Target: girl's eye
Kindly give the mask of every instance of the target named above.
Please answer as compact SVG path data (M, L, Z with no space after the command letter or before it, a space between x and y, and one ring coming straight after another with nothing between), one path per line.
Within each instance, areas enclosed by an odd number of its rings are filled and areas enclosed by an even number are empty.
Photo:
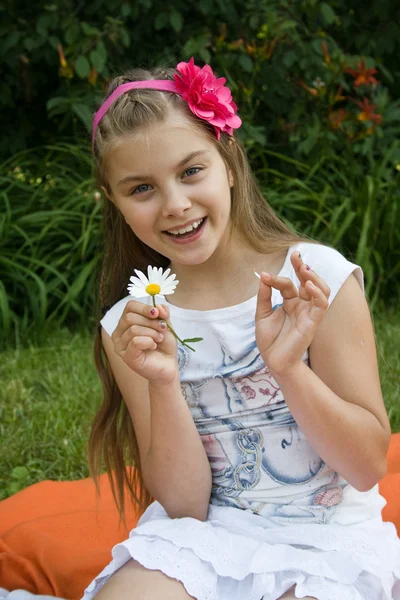
M195 175L196 174L200 171L203 170L199 167L192 167L188 169L184 172L184 175L191 176Z
M138 194L146 192L149 188L150 186L147 184L141 184L132 190L131 194Z

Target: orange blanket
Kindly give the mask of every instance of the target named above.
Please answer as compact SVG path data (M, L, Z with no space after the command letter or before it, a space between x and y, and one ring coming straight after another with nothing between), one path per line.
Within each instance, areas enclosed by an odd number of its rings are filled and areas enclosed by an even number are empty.
M98 500L91 479L69 482L44 481L31 486L0 503L0 586L9 590L22 589L38 594L46 594L76 600L81 598L85 588L110 560L110 552L113 545L127 538L129 530L137 524L137 516L132 511L127 513L127 529L118 525L119 520L106 476L101 476L101 496ZM380 491L388 503L382 512L384 520L394 522L400 536L400 433L393 435L388 457L388 473L380 483Z

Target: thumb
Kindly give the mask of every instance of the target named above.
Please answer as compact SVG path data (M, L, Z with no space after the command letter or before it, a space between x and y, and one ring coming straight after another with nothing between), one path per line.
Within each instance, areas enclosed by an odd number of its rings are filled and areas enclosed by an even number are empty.
M255 318L256 322L269 316L273 313L272 302L272 287L267 282L269 279L268 274L262 272L260 278L260 284L257 299Z
M159 312L159 318L164 320L165 321L169 321L170 316L170 312L168 307L165 305L161 304L159 305L157 304L156 306Z

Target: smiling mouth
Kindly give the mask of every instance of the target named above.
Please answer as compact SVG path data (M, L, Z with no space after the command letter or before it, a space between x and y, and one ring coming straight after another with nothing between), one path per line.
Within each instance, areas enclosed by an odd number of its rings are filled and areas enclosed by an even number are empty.
M201 220L197 221L195 227L191 226L190 225L191 229L182 233L173 233L169 231L166 231L162 232L173 238L186 238L190 237L199 231L203 226L206 220L206 217L203 217Z

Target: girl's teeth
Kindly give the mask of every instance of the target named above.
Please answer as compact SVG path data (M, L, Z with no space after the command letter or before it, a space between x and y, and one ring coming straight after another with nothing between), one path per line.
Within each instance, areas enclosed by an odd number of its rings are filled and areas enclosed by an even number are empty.
M203 219L193 223L187 227L174 232L170 231L167 232L171 234L172 235L181 235L185 233L187 233L195 229L202 223Z

